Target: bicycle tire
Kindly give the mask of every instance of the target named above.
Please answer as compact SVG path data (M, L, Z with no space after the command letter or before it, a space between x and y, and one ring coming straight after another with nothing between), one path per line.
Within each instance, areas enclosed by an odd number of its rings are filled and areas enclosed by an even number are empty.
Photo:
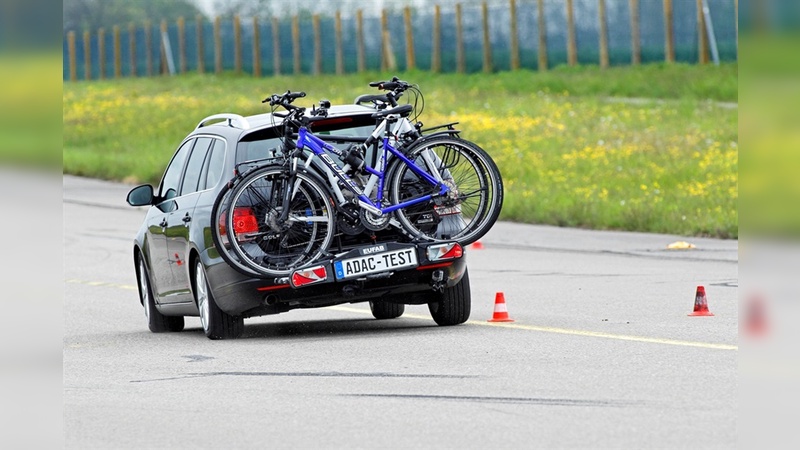
M282 208L283 194L288 187L289 179L284 166L273 165L254 170L239 181L231 190L228 210L233 212L225 217L225 232L236 259L250 270L264 277L277 277L289 275L292 270L314 262L327 253L335 232L335 211L326 187L310 173L297 173L292 189L289 218L285 223L280 223L279 218Z
M438 179L444 180L452 185L455 195L435 198L430 201L397 210L395 214L402 226L415 237L435 241L455 240L464 245L471 244L485 235L492 227L500 215L504 195L502 177L495 163L484 150L472 142L449 136L437 136L411 144L405 155L418 166ZM402 161L396 160L391 171L389 186L391 199L395 205L431 192L431 186L415 173ZM431 156L426 163L424 156L426 151Z

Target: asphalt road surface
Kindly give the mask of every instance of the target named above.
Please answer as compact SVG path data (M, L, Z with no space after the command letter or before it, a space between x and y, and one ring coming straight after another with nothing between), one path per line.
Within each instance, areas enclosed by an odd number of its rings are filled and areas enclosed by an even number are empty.
M64 312L63 371L65 447L70 448L550 448L734 448L737 442L738 270L737 241L632 233L590 231L499 222L468 254L472 293L472 316L465 325L438 328L424 306L408 306L402 318L382 321L373 319L365 303L306 310L246 320L242 339L212 342L203 335L198 317L186 318L186 331L173 334L150 334L137 295L131 248L145 210L126 206L124 198L131 186L64 176ZM497 292L503 292L512 323L490 324ZM691 317L697 286L705 286L711 317ZM682 240L696 245L692 250L667 250L667 244Z

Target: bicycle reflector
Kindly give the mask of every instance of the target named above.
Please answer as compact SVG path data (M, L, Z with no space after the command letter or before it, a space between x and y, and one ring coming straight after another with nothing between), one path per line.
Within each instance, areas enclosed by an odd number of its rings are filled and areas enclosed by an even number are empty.
M290 280L292 287L297 288L322 282L327 280L327 271L325 266L321 265L308 268L300 269L292 273Z
M239 207L234 209L233 218L233 229L236 234L241 234L254 233L259 231L257 220L252 208L248 207Z
M433 262L461 258L463 255L463 247L458 243L455 242L443 244L433 245L427 248L427 256L429 261Z

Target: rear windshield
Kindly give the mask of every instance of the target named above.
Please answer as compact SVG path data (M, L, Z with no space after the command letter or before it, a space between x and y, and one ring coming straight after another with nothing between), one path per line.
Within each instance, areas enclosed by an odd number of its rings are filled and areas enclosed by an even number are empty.
M262 162L279 156L282 143L273 127L248 134L239 143L237 147L236 163L249 162ZM349 117L333 118L327 120L313 123L311 129L314 134L324 139L325 136L340 137L365 138L374 130L376 123L369 115L361 115ZM345 149L351 142L326 139L327 142L340 149ZM336 155L331 155L336 161Z

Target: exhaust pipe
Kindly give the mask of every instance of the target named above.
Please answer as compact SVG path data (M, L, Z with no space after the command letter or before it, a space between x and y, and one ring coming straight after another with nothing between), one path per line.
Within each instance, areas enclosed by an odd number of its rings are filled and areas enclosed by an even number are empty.
M274 294L270 294L264 297L264 303L268 306L273 306L278 303L279 299L280 298L276 295Z

